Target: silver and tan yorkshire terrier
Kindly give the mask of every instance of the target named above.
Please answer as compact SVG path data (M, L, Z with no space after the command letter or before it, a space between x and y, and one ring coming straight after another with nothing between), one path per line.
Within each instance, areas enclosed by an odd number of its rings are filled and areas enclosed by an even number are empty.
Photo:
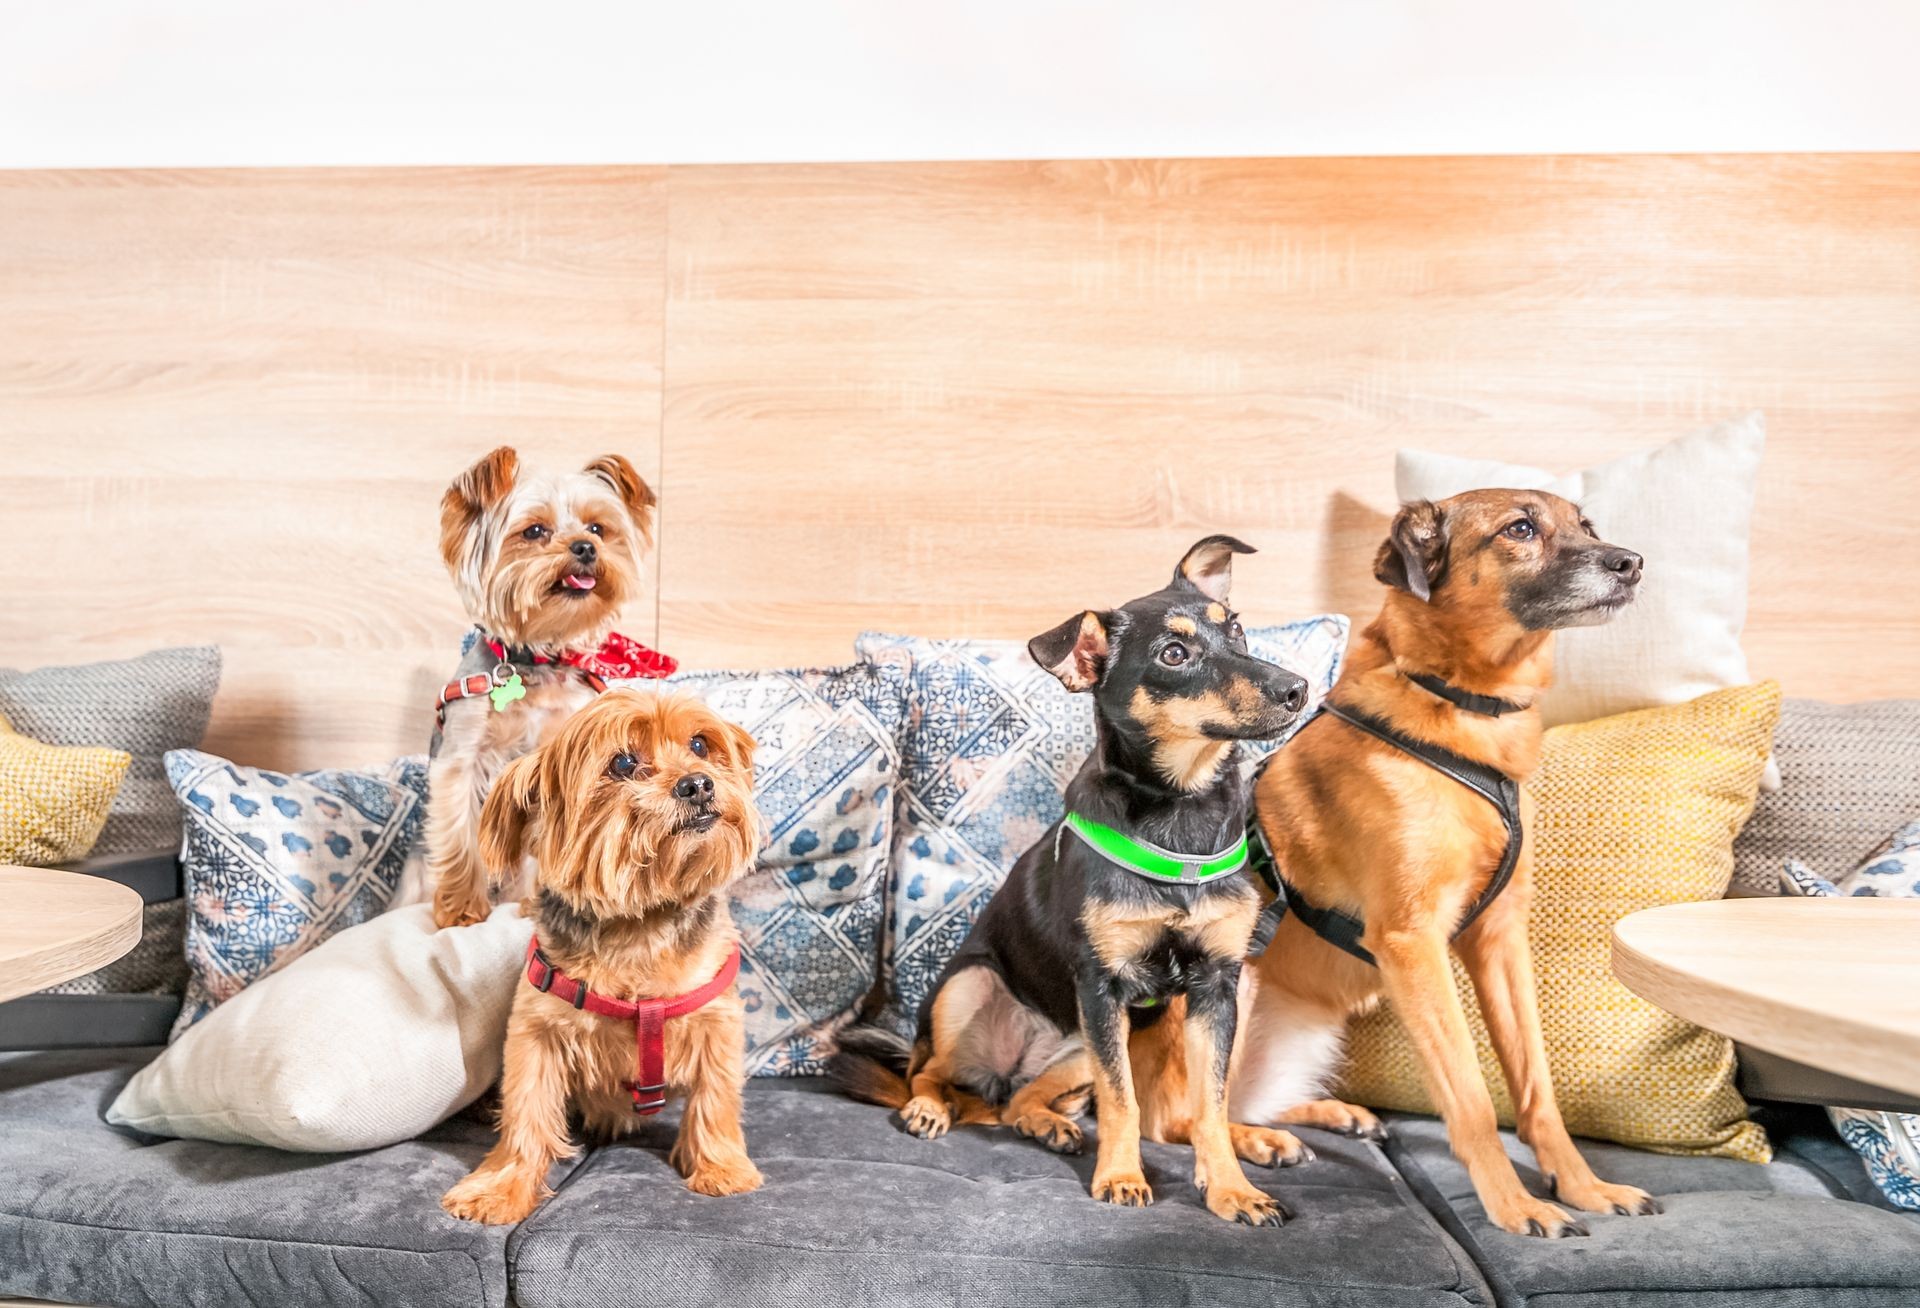
M469 617L476 623L455 677L440 693L432 757L424 881L400 887L396 903L431 900L437 926L469 925L488 916L496 889L507 898L523 898L531 886L528 867L486 867L479 839L481 809L494 780L508 763L544 743L564 720L604 689L609 679L668 675L674 662L613 632L615 618L642 588L642 560L651 545L655 494L627 460L615 454L598 458L577 473L549 474L522 469L515 449L501 446L461 474L448 489L441 504L441 551Z

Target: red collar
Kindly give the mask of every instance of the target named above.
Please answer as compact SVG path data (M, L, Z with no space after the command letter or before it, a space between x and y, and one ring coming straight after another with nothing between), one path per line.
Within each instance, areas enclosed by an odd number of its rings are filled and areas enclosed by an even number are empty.
M619 1000L594 991L555 968L540 949L537 933L528 944L526 973L528 982L542 992L549 993L580 1010L634 1022L636 1033L636 1080L626 1085L632 1091L634 1112L645 1116L657 1113L665 1106L667 1086L664 1065L664 1021L697 1010L726 992L734 983L740 967L740 948L735 942L715 977L696 989L676 997Z

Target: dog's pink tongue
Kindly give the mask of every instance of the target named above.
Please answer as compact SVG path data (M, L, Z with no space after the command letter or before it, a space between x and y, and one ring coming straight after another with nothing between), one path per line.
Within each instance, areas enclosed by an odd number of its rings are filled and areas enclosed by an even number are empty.
M590 590L595 587L596 581L595 577L569 574L563 578L563 584L570 588L578 590Z

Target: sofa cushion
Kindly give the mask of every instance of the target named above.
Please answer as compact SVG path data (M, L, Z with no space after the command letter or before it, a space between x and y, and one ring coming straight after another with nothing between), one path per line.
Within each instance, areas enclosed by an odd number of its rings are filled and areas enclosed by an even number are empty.
M1787 858L1799 859L1820 876L1835 882L1851 870L1897 827L1920 813L1920 699L1890 700L1841 705L1805 699L1784 700L1773 754L1781 772L1782 788L1762 795L1735 845L1734 887L1746 893L1778 894L1778 877Z
M365 1153L314 1156L246 1146L163 1140L108 1126L100 1116L135 1070L159 1051L149 1049L0 1055L0 1263L0 1297L13 1295L82 1303L246 1308L263 1303L327 1305L498 1305L506 1303L505 1231L455 1221L438 1207L439 1196L477 1162L493 1138L481 1121L458 1117L415 1141Z
M1471 1252L1504 1304L1578 1308L1638 1305L1744 1308L1873 1308L1911 1305L1920 1299L1920 1221L1871 1203L1852 1202L1872 1191L1856 1160L1802 1114L1766 1120L1776 1146L1773 1163L1759 1165L1728 1159L1660 1155L1584 1140L1583 1151L1603 1179L1641 1186L1658 1196L1667 1211L1651 1218L1582 1214L1591 1236L1559 1240L1510 1235L1490 1225L1463 1168L1449 1151L1441 1122L1430 1118L1393 1117L1387 1152L1417 1192ZM1546 1190L1530 1152L1507 1132L1502 1136L1524 1182L1537 1194Z
M665 1160L675 1127L671 1118L649 1120L628 1142L596 1151L557 1195L518 1229L509 1250L515 1300L527 1308L718 1303L836 1305L917 1303L1335 1305L1350 1308L1390 1300L1399 1308L1492 1303L1478 1274L1371 1145L1308 1132L1319 1160L1287 1172L1249 1168L1253 1182L1282 1197L1296 1215L1282 1230L1233 1226L1209 1215L1191 1183L1191 1151L1148 1144L1144 1164L1158 1201L1145 1210L1098 1205L1086 1193L1093 1157L1062 1158L1005 1131L961 1128L935 1143L908 1137L885 1110L849 1102L815 1079L751 1082L745 1107L749 1150L767 1180L755 1193L719 1201L692 1195Z

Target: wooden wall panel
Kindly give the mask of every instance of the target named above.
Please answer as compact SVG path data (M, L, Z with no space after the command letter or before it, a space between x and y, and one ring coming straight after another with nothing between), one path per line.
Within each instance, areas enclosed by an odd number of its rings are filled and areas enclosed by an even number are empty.
M1920 662L1920 585L1910 568L1920 490L1920 156L1113 162L673 169L669 264L662 645L698 664L841 661L862 626L1025 638L1084 604L1121 600L1156 584L1190 540L1217 529L1241 534L1264 552L1240 565L1240 607L1260 621L1332 607L1363 615L1378 603L1369 563L1392 506L1392 452L1402 445L1578 468L1759 406L1772 432L1756 529L1749 647L1756 674L1781 676L1791 692L1846 698L1911 693Z
M617 449L657 478L665 203L658 169L0 173L0 514L11 548L0 582L0 667L132 654L163 643L220 643L227 667L207 747L253 763L288 766L355 763L425 748L434 692L451 671L464 622L437 552L437 500L454 473L497 443L513 443L535 462ZM625 626L650 641L656 620L651 600Z

